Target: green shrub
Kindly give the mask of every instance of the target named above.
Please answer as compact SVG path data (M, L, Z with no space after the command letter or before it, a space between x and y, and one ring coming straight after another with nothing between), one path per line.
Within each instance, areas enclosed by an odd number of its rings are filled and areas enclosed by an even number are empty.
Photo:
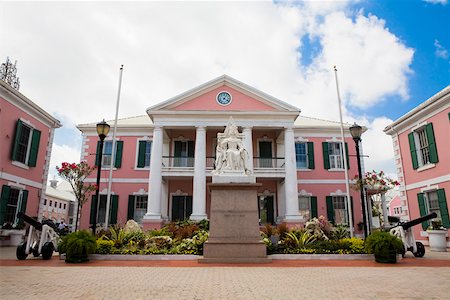
M96 237L86 230L82 230L75 232L71 233L63 237L58 247L60 253L66 253L66 262L71 263L78 263L88 261L88 254L95 253L97 244L96 243Z
M97 244L97 248L96 253L101 254L113 254L114 242L106 239L100 238L101 239L97 239L96 244Z
M332 233L332 238L335 240L340 240L351 237L350 236L350 233L347 226L345 225L340 224L335 227Z
M350 254L362 254L366 253L365 247L364 240L357 238L345 238L340 241L342 242L347 242L350 244L349 253Z
M404 248L401 240L387 232L378 231L371 234L366 240L365 247L368 253L373 253L378 261L377 257L381 258L381 259L390 257L394 253L401 254Z

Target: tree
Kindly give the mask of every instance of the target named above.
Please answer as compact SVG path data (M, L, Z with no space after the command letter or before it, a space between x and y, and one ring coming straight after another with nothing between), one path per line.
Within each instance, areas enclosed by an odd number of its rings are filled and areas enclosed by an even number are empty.
M77 230L79 215L79 213L83 205L86 203L90 196L97 188L96 184L85 184L84 180L97 168L89 166L85 161L78 163L79 164L63 162L61 167L56 166L57 171L60 177L69 182L72 188L76 198L78 202L78 206L76 218L75 231Z

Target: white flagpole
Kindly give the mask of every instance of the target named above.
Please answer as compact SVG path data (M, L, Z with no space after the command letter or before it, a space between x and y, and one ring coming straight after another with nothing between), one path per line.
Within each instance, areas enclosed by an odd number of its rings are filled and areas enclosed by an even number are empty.
M117 126L118 114L122 81L123 65L121 65L120 70L118 90L116 106L115 119L113 129L112 143L111 158L109 173L108 185L107 194L106 210L105 215L105 229L107 229L109 224L109 215L110 205L111 193L112 181L113 169L115 161L116 139Z
M346 186L347 204L348 214L350 229L350 234L353 239L354 233L353 219L352 212L351 201L349 189L348 168L347 156L345 152L345 147L344 130L342 114L341 101L339 89L337 73L337 69L334 65L335 79L336 83L337 93L339 108L340 119L341 139L341 147L343 155L344 166L345 180Z

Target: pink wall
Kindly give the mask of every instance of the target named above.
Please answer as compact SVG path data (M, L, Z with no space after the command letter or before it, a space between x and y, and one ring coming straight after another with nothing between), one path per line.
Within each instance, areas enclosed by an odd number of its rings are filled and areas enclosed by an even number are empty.
M244 111L253 111L257 110L262 111L275 111L276 109L264 103L246 95L243 93L225 85L222 86L179 105L173 108L173 110L224 110L231 111L229 110ZM222 91L228 91L232 96L232 101L228 106L223 106L217 103L216 98L217 94Z
M420 172L413 169L408 137L411 130L408 130L399 134L400 147L406 183L407 185L413 183L449 174L450 166L450 157L449 153L450 145L450 125L448 117L449 109L447 109L435 115L427 120L428 122L433 124L433 126L436 143L439 161L434 168L426 170Z
M399 196L395 196L390 202L389 207L389 215L392 216L399 216L402 214L397 214L394 212L394 208L399 207L401 208L401 200Z
M32 181L38 184L42 184L44 180L43 175L45 168L47 150L51 128L1 97L0 99L0 145L1 149L0 154L0 163L1 171L8 174ZM35 167L23 168L13 165L11 158L11 153L14 141L17 122L19 118L30 122L32 126L41 132L38 155ZM39 201L42 189L26 185L25 188L29 192L27 200L26 214L33 216L38 216L39 206ZM0 186L7 185L9 181L0 179Z

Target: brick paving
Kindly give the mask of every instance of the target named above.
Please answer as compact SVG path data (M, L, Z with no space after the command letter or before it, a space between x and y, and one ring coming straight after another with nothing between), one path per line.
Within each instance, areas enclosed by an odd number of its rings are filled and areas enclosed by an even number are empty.
M29 259L22 261L7 259L0 249L0 299L46 299L50 298L69 299L251 299L450 299L450 253L434 254L430 253L427 259L404 258L400 263L393 265L377 264L371 261L275 261L271 264L257 265L205 265L192 261L94 261L81 265L68 265L54 257L49 262L38 259Z

